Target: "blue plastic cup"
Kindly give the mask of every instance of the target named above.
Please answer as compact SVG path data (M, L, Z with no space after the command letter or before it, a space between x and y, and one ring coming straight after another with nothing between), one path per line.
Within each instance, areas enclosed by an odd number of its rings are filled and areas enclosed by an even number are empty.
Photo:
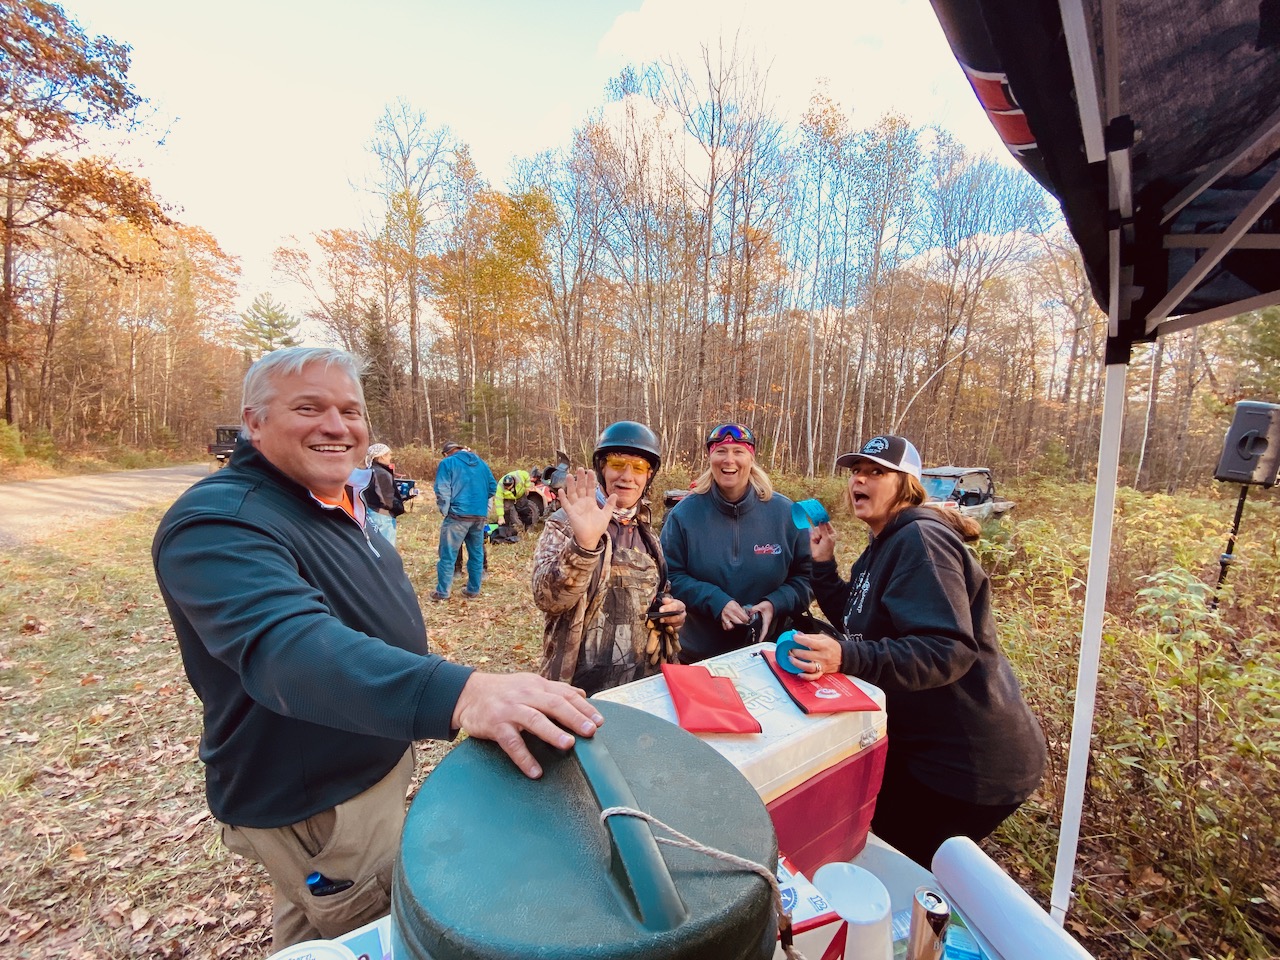
M776 644L775 659L780 667L790 673L797 675L801 675L803 671L795 666L790 659L790 653L794 650L807 650L811 649L795 641L795 630L788 630L779 636Z
M792 510L792 521L798 529L806 529L810 527L816 527L829 522L830 518L826 509L818 499L808 499L793 503Z

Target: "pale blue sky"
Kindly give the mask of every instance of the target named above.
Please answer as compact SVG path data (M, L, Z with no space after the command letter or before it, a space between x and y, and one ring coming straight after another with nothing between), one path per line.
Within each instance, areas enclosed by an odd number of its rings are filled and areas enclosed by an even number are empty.
M343 0L222 0L212 3L165 0L65 0L65 9L87 29L133 46L132 81L150 101L167 133L162 148L139 142L134 149L160 196L180 209L177 217L211 231L226 251L243 259L242 304L267 289L289 304L295 298L269 275L270 252L292 234L303 237L329 227L360 227L364 205L349 183L363 181L368 169L367 143L385 106L402 96L437 124L447 124L470 145L483 174L500 186L513 160L561 144L603 99L603 84L623 66L670 55L696 59L700 45L737 35L770 67L769 86L780 111L798 116L820 77L829 78L831 96L852 109L855 125L868 125L887 109L897 108L919 123L940 122L975 148L1004 152L953 60L927 0L470 0Z

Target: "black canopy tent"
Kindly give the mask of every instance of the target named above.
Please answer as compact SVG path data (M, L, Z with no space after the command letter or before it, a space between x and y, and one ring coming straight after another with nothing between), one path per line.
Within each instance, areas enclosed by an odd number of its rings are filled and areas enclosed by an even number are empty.
M1280 0L936 0L930 0L954 53L1002 140L1026 168L1057 199L1080 250L1097 300L1108 313L1107 363L1097 484L1074 719L1051 912L1061 924L1069 906L1082 811L1107 581L1127 367L1133 343L1280 302Z

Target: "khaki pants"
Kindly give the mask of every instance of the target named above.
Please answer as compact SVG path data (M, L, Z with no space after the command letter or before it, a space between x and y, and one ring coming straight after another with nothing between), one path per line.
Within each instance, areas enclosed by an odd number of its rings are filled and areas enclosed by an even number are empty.
M414 767L412 747L385 778L363 793L307 820L280 828L262 829L221 824L222 842L230 850L265 866L274 887L273 951L309 939L334 938L389 913L392 874L405 814L405 800ZM323 896L313 896L305 885L307 875L317 870L331 881L353 880L352 886L340 892Z

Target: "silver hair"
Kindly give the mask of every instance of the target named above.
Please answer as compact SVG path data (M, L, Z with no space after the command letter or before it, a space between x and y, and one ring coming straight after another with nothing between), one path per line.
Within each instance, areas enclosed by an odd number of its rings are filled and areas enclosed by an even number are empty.
M277 393L276 382L279 377L300 373L305 367L318 363L329 367L336 366L351 379L356 388L362 410L367 414L360 376L364 365L358 357L344 350L328 347L289 347L275 350L265 355L252 364L243 379L241 436L248 438L248 417L252 415L265 416L266 409Z
M365 460L365 467L370 468L376 458L391 453L391 449L386 443L374 443L368 447Z

